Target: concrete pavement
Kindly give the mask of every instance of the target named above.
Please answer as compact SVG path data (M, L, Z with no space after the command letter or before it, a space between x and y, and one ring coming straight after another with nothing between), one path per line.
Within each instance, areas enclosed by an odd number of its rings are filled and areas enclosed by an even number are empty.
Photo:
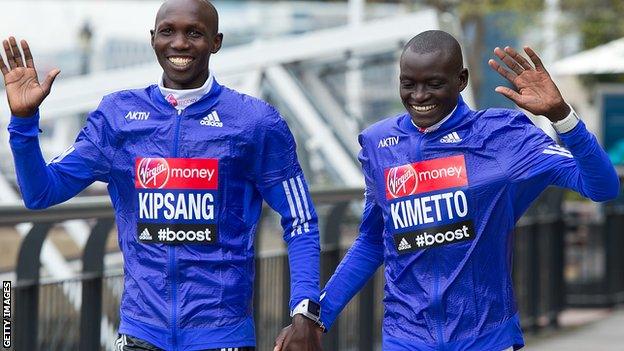
M525 348L528 351L619 351L624 350L624 309L620 308L612 311L601 310L592 312L574 311L563 314L561 323L563 327L557 331L547 332L542 335L535 336L527 335L527 344Z

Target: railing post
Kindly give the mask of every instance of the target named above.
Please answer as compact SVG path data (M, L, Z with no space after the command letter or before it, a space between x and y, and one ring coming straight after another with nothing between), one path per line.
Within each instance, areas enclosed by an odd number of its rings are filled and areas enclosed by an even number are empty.
M359 294L359 334L360 334L358 351L372 351L374 346L374 337L375 333L374 326L374 317L375 305L374 292L376 275L374 275L363 287Z
M539 221L536 221L528 226L529 231L526 234L528 242L528 247L529 259L528 263L529 267L529 282L527 300L528 310L530 314L531 322L529 329L534 332L538 332L540 285L540 271L539 267L540 257L540 252L538 243L539 225Z
M622 228L624 228L624 214L618 213L615 206L609 203L605 205L605 243L605 249L606 259L605 266L606 294L608 297L609 305L619 304L624 302L624 255L621 254L624 249L624 235L622 235Z
M38 350L38 313L40 266L41 266L40 257L41 249L44 241L53 223L35 223L22 242L20 248L16 270L17 281L15 288L15 311L14 315L15 325L15 351L34 351Z
M104 218L97 221L91 232L83 252L83 266L82 295L79 350L98 350L100 347L100 336L102 313L102 281L106 240L115 220L111 218Z
M554 274L552 281L551 289L553 301L553 309L555 313L550 322L552 326L558 327L558 316L565 306L565 298L566 294L564 273L565 263L565 236L566 226L563 217L559 216L554 222L553 245L551 263Z
M341 202L332 207L325 223L325 230L321 232L321 247L325 249L321 262L321 286L324 287L338 265L340 260L340 226L343 222L344 215L349 206L349 202ZM323 339L323 346L324 350L338 350L339 346L339 323L335 322L331 329Z
M290 308L289 303L291 294L290 279L289 257L287 254L282 256L282 275L283 273L282 282L282 294L284 301L282 313L282 321L281 325L286 326L291 324L292 319L290 316Z

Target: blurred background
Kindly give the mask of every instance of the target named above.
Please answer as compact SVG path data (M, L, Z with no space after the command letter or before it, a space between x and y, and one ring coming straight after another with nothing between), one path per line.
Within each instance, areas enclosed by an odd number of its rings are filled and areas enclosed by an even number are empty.
M297 140L299 156L318 208L321 223L323 283L328 278L357 233L360 218L363 180L357 160L357 134L369 124L404 111L398 95L398 58L403 45L422 30L443 29L453 34L461 42L471 81L463 97L473 108L516 107L492 89L506 83L486 65L495 46L531 46L538 52L565 97L599 139L622 176L624 164L624 22L619 17L624 11L624 0L461 0L237 1L213 1L220 14L220 30L224 35L224 48L211 59L211 70L222 84L269 101L284 115ZM123 286L122 266L111 209L104 184L94 184L76 199L45 211L25 211L17 187L6 131L0 137L0 277L13 282L14 299L13 346L19 350L112 350L118 322L118 305ZM624 335L624 197L605 204L593 203L570 191L549 188L517 225L514 261L515 288L529 350L622 350ZM160 1L149 0L0 1L0 38L11 35L29 42L40 78L56 66L62 70L42 108L41 145L47 161L70 147L89 111L95 108L103 95L121 89L141 87L156 83L162 73L148 41ZM255 306L259 350L270 350L274 336L290 320L286 305L289 281L279 219L266 209L256 239L257 256ZM325 350L379 350L384 278L380 270L342 315L335 328L324 338ZM0 99L1 124L4 131L10 114L3 90ZM531 116L535 123L556 139L546 118Z

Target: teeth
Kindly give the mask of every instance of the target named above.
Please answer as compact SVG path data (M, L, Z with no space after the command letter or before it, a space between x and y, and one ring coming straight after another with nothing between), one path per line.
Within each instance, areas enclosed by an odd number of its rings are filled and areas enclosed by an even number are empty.
M437 106L438 105L431 105L421 106L411 105L412 108L418 112L427 112L431 110Z
M167 59L172 63L177 66L184 66L191 62L192 60L191 58L175 57L171 57Z

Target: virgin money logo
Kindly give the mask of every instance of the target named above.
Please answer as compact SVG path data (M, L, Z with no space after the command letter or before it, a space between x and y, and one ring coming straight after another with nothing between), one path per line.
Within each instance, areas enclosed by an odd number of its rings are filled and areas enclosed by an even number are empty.
M136 168L135 187L146 189L197 189L214 190L218 189L218 159L171 158L137 158L135 164Z
M389 200L411 195L445 189L460 187L468 185L468 181L465 160L463 155L452 156L427 160L399 166L391 168L385 170L386 184L386 198Z
M167 183L169 179L169 165L166 159L162 158L142 158L137 164L136 174L139 185L143 188L163 188Z
M418 186L418 180L416 171L411 164L401 166L392 168L386 173L386 184L387 192L391 198L397 198L412 195L415 193Z

